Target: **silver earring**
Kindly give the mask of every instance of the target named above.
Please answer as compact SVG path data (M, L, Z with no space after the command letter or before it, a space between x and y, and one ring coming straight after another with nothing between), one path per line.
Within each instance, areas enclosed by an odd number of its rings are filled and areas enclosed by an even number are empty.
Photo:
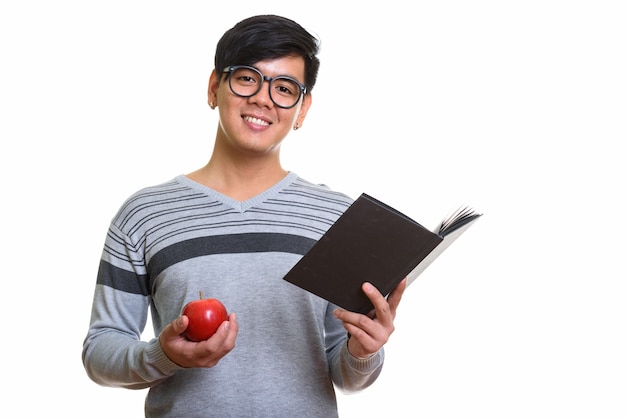
M210 109L215 109L216 105L215 103L211 101L209 104L209 106L212 108Z
M300 124L299 123L295 123L297 124L293 127L294 130L298 130L300 128Z

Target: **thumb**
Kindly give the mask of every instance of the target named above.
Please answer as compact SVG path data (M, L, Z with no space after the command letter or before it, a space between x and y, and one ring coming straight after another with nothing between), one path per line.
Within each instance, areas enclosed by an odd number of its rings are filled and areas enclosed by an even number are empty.
M172 330L175 334L179 335L183 333L186 329L188 325L189 321L188 317L184 315L182 315L177 318L171 323Z

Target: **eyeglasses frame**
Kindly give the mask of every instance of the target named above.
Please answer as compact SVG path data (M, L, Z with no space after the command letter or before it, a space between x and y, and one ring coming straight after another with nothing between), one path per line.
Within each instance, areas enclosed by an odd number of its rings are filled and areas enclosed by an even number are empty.
M260 91L265 81L268 81L270 87L275 79L286 79L295 83L300 89L300 94L292 106L285 106L278 104L274 100L270 90L269 96L273 103L277 106L284 109L290 109L297 105L300 100L307 92L307 87L294 78L283 75L274 77L270 77L263 74L261 71L254 67L246 65L231 65L233 66L228 66L223 69L223 73L228 73L228 84L232 93L239 97L246 98L252 97ZM253 93L249 95L242 95L235 92L232 87L231 81L233 73L237 70L242 68L252 70L258 73L261 77L261 82L257 90Z

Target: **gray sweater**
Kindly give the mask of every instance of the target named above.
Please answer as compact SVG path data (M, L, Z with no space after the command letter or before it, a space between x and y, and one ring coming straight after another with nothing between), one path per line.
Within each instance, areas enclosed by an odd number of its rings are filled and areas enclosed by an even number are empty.
M320 237L353 201L348 196L306 181L291 172L284 179L264 192L244 202L236 201L192 181L181 175L166 183L140 190L125 202L110 224L103 251L95 289L91 321L83 348L83 363L90 378L101 385L137 389L149 387L145 405L146 416L215 417L337 417L335 387L346 392L358 391L372 384L382 370L384 351L364 360L355 359L346 350L346 331L332 313L335 306L283 280L283 276ZM205 296L221 299L228 311L237 313L239 332L235 348L213 368L181 368L165 356L156 338L149 341L140 340L150 311L155 335L180 314L183 306L199 296L200 289Z

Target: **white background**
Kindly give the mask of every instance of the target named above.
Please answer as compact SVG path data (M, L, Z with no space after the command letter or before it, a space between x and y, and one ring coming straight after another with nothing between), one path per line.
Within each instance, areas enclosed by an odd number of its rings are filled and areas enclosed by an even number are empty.
M107 417L143 416L143 392L98 387L87 378L80 359L100 253L109 221L129 193L201 167L209 158L218 115L206 106L206 87L218 38L238 20L259 13L278 13L295 19L322 38L322 65L311 111L301 130L290 135L283 145L284 166L306 178L354 196L367 191L430 227L460 203L469 203L485 214L408 289L396 319L396 331L387 345L387 361L381 378L364 393L338 398L343 417L626 417L626 324L624 162L626 94L626 16L618 1L509 1L365 2L61 1L4 1L0 7L0 92L3 247L3 394L2 415L26 416L42 410L48 415Z

